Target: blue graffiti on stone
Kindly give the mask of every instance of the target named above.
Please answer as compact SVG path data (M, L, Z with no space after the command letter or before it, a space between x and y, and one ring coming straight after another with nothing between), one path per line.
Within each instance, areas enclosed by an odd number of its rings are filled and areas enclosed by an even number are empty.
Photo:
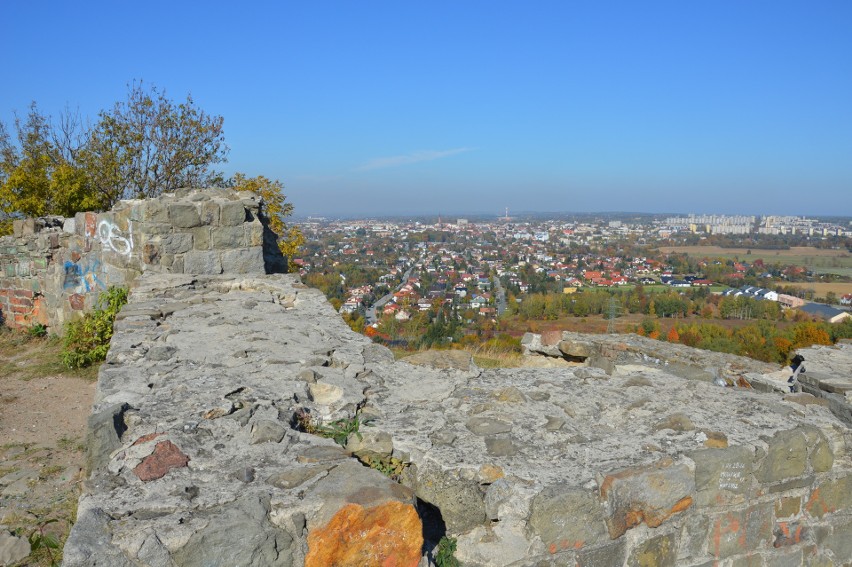
M64 262L64 275L63 286L64 290L76 293L86 293L96 289L105 289L106 285L100 279L98 273L101 263L97 260L93 260L89 265L83 265L68 261Z

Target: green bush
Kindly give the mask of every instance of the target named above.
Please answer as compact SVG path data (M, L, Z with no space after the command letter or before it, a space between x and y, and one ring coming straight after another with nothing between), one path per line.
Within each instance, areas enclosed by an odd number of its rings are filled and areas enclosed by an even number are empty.
M70 322L66 325L63 351L61 355L62 361L69 368L80 368L105 360L113 332L113 325L115 318L121 307L127 303L128 293L127 288L111 287L106 291L101 293L98 299L96 309L84 315L82 319Z

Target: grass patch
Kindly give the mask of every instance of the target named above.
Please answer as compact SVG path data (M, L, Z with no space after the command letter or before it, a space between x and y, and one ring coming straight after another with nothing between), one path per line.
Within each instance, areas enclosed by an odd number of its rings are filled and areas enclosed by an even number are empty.
M85 450L85 444L78 439L64 436L58 439L56 444L57 448L61 450L81 452Z
M0 357L4 362L0 367L0 379L14 377L24 380L34 379L62 374L79 378L89 381L97 380L98 365L76 369L70 369L62 363L62 339L56 335L40 336L24 332L7 329L3 329L0 333Z
M61 473L65 468L60 465L50 465L42 468L39 472L39 479L44 480L48 479Z

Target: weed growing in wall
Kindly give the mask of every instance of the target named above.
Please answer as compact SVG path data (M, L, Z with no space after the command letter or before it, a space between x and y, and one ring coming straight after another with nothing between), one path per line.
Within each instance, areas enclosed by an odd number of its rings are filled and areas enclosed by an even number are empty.
M438 550L434 557L435 563L438 567L459 567L460 564L458 560L454 555L458 541L454 538L446 536L441 538L441 539L438 545Z
M115 318L121 307L127 303L128 293L127 288L112 287L101 293L98 299L96 309L86 315L81 319L68 323L65 330L64 347L61 357L64 364L69 368L80 368L105 360L113 332L113 325Z

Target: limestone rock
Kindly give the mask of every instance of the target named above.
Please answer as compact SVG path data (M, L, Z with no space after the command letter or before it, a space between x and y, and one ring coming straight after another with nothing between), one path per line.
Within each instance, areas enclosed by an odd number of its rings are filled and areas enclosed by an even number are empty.
M12 565L26 558L30 553L30 545L26 538L16 536L4 530L0 530L0 565Z
M330 405L340 400L343 396L343 390L338 386L331 384L317 382L309 384L308 388L311 400L320 405Z
M268 519L270 508L268 496L259 496L255 494L248 494L236 501L207 511L212 520L202 529L194 533L185 544L174 555L175 563L183 567L206 567L210 565L242 565L254 567L293 567L293 556L290 547L293 542L291 535L271 524Z
M276 421L268 420L260 420L254 423L251 432L251 443L254 444L269 442L276 443L280 443L283 439L287 430L282 424Z
M471 370L474 365L471 354L466 351L458 350L431 350L417 353L401 359L409 364L427 366L439 369L453 369L465 371Z
M412 488L418 497L438 508L446 525L447 533L456 534L464 532L482 523L486 519L484 500L484 496L476 480L463 478L458 471L445 471L436 466L426 466L420 467L413 465L405 470L402 476L403 484Z

